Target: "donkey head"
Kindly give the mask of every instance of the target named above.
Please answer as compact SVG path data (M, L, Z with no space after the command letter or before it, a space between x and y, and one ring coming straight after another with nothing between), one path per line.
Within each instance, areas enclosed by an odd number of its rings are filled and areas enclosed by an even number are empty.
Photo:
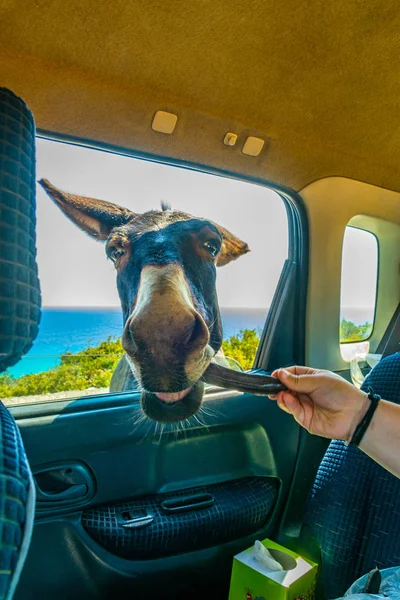
M249 251L248 246L221 226L209 221L163 207L161 211L150 211L143 214L137 214L111 203L62 192L45 179L39 183L65 214L84 231L96 239L105 242L106 254L114 263L117 273L117 285L123 312L124 326L122 344L133 372L142 390L142 408L149 417L160 422L180 421L190 417L199 409L203 394L203 385L199 380L222 345L222 329L216 289L216 267L224 265Z

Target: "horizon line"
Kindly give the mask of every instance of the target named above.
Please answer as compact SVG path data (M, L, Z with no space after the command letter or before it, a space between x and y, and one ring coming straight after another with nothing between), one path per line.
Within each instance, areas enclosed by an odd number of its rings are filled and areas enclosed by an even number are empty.
M121 305L43 305L40 309L117 309L122 310ZM262 309L269 310L269 306L220 306L220 308L245 309L251 308L256 309Z
M122 310L121 305L43 305L40 309L100 309L98 310L115 309ZM229 309L256 309L269 310L270 306L263 305L255 306L227 306L221 305L220 308ZM341 312L347 309L370 310L375 311L375 305L348 305L341 307Z

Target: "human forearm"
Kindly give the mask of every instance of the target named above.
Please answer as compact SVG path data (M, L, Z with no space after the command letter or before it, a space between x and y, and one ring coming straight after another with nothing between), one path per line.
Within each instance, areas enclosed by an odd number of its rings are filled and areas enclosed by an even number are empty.
M384 400L380 400L371 422L359 446L361 450L393 474L400 478L400 406Z

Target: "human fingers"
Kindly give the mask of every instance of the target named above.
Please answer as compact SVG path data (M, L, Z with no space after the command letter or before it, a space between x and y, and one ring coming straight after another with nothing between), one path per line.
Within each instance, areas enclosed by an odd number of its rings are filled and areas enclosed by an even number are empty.
M293 392L299 392L309 394L316 390L317 384L315 378L316 370L305 367L291 367L288 369L279 369L273 373L287 388Z
M277 400L277 404L280 409L289 414L292 414L288 407L286 405L284 398L284 392L280 392L276 398Z
M283 371L286 371L295 375L309 375L313 374L317 372L317 370L310 367L294 365L295 366L293 366L277 369L276 368L272 374L273 377L278 377L279 379L279 373Z
M278 406L283 410L288 413L292 415L297 422L302 426L307 428L309 425L310 417L307 413L308 402L302 402L300 399L289 392L282 392L278 401Z

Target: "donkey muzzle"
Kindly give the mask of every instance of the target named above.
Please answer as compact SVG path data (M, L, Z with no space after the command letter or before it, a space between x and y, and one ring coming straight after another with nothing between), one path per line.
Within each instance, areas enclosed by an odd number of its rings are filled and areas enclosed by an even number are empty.
M180 308L179 312L172 314L165 312L158 314L151 310L144 310L132 315L127 321L122 339L122 344L125 350L135 365L143 388L149 391L164 393L174 393L183 392L198 380L208 365L206 359L210 353L206 351L209 340L209 331L201 315L191 308L185 309ZM178 400L182 398L171 398L165 400Z
M155 421L163 423L168 423L184 421L194 415L200 408L204 391L204 382L198 381L190 390L183 399L175 402L163 402L156 394L145 391L142 392L141 401L142 409L149 418Z

